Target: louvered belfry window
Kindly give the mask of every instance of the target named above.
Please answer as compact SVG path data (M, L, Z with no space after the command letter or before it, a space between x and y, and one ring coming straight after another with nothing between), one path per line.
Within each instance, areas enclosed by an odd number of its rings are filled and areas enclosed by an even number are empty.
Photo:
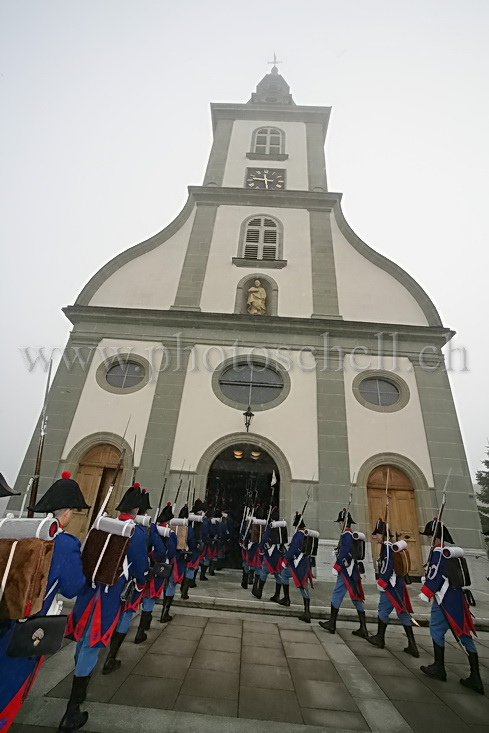
M242 256L246 259L269 260L274 260L278 259L279 251L279 236L280 234L278 222L271 218L264 216L260 216L251 219L246 224Z
M272 127L264 127L255 131L254 136L254 146L253 153L262 154L268 155L273 154L279 154L284 152L284 134L280 129Z

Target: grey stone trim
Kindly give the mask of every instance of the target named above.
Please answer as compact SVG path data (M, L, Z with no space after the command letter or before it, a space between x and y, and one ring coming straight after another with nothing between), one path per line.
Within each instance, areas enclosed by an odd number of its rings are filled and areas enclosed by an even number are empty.
M269 316L276 316L278 313L278 286L275 280L267 274L259 273L255 272L244 276L239 282L236 289L235 310L235 314L247 314L246 304L247 298L247 290L257 279L264 282L267 295L267 299L266 304ZM260 319L268 316L256 315L248 315L254 319ZM258 261L254 261L254 266L257 266Z
M309 106L294 106L255 104L251 105L243 104L211 103L211 109L213 129L216 129L219 120L227 119L234 120L257 120L263 122L278 122L282 121L303 122L315 122L321 124L324 142L326 134L331 111L331 107Z
M421 287L406 271L390 260L374 250L361 240L350 227L345 218L341 208L339 199L334 212L340 230L348 241L362 256L391 275L403 285L417 302L424 314L430 326L442 326L442 322L435 306L427 294Z
M315 315L339 315L335 264L329 212L312 210L309 212L310 220L311 244L311 258L313 302L313 311Z
M152 369L148 361L143 356L129 352L116 354L103 361L98 367L95 375L97 383L100 387L106 391L114 394L123 395L134 393L145 387L150 381ZM107 381L106 376L109 369L113 366L125 360L137 363L144 368L144 378L137 384L127 388L120 388L110 385Z
M318 521L318 529L322 538L337 536L337 528L334 522L340 509L344 507L350 491L350 473L345 396L344 376L341 371L324 371L316 370L317 390L318 454L320 484L318 488L316 514ZM314 515L314 506L311 511Z
M74 360L73 353L72 349L79 346L77 335L73 333L68 342L49 391L47 407L48 423L41 469L41 475L38 491L38 498L40 498L60 474L60 463L65 444L91 364L95 350L92 345L86 346L82 340L78 355L87 361L81 365L79 359ZM24 493L29 480L34 471L39 439L40 422L38 421L25 456L15 484L15 490ZM21 497L15 497L15 501L20 506Z
M313 191L320 191L327 192L326 168L324 146L324 139L322 125L317 122L308 122L306 125L306 135L307 157L309 189Z
M217 186L222 186L229 149L233 125L232 119L220 119L217 124L214 130L214 139L207 167L204 178L204 186L212 185Z
M86 436L77 443L71 450L66 458L60 465L60 471L69 470L75 480L80 463L88 451L97 446L105 444L111 445L115 447L119 450L125 450L121 478L116 496L116 502L114 506L119 503L120 498L123 494L127 487L131 485L134 460L133 450L127 441L122 439L122 433L125 427L124 426L120 435L106 431L102 431Z
M436 369L428 370L424 369L418 364L414 362L414 368L428 447L436 490L432 497L431 517L436 515L449 469L451 473L447 488L447 501L444 513L444 521L451 530L456 542L460 541L455 528L466 530L464 540L468 546L475 548L484 547L479 516L475 500L473 487L450 385L442 354L439 354L440 363Z
M194 205L194 201L191 194L190 194L184 207L174 220L166 227L155 235L144 241L131 247L117 255L100 269L87 283L75 301L77 305L88 305L95 294L101 286L111 275L133 259L151 251L166 241L176 233L183 225L187 220L192 212Z
M138 480L144 488L149 490L152 507L156 509L164 481L165 466L168 474L172 455L178 418L187 370L188 359L190 351L186 349L177 357L172 349L173 364L179 359L180 369L164 371L160 371L157 381L142 452L138 475ZM167 485L164 501L167 501L178 478L178 473L173 472L170 476Z
M253 432L253 422L250 432L238 432L226 435L212 443L203 454L196 469L196 495L205 495L207 477L211 466L216 457L225 449L239 443L243 443L260 448L268 452L277 465L280 475L280 517L291 516L292 496L292 476L290 467L285 455L277 445L264 436Z
M386 413L392 413L401 410L408 404L410 397L410 392L407 383L397 373L390 371L378 369L364 370L354 378L352 385L352 390L355 397L362 406L377 412ZM380 406L366 401L360 393L360 386L363 381L369 378L375 378L384 379L393 383L399 389L399 399L394 405Z
M266 359L262 356L258 355L252 355L252 362L264 366L269 366L282 376L283 384L282 392L278 397L271 401L263 404L253 403L250 406L252 411L259 412L274 408L283 402L290 393L291 385L289 374L279 363L272 359ZM219 381L223 373L231 366L238 366L247 364L249 355L240 355L242 356L228 358L217 367L213 373L211 383L212 388L216 396L220 401L234 409L241 410L246 410L248 407L248 403L241 403L234 401L229 398L222 392Z
M174 304L175 308L199 307L201 294L207 265L209 251L218 207L214 205L198 205L184 260Z
M290 155L283 153L277 154L273 154L257 153L247 152L246 155L247 158L253 160L261 160L265 162L272 161L284 161L288 159Z
M280 259L274 260L265 260L249 259L237 257L233 257L232 260L233 265L240 267L252 268L253 267L260 266L261 268L272 269L280 269L284 268L287 264L287 260Z
M427 343L441 349L454 334L444 328L350 321L346 322L334 318L302 318L262 316L258 317L247 314L213 313L203 312L196 314L190 321L188 313L182 311L123 308L104 306L84 306L74 305L62 309L66 316L77 328L76 333L96 331L100 338L130 338L138 340L160 340L163 336L171 338L174 333L190 329L191 334L198 333L197 338L222 343L225 332L232 334L229 343L238 335L245 340L250 338L279 346L284 343L310 344L318 347L318 353L322 353L323 334L331 336L329 348L342 346L345 351L359 345L369 347L373 354L377 353L377 333L382 332L388 334L395 331L399 338L398 356L416 356ZM384 344L384 354L388 355L393 352L389 341ZM270 277L262 273L251 273L254 278Z

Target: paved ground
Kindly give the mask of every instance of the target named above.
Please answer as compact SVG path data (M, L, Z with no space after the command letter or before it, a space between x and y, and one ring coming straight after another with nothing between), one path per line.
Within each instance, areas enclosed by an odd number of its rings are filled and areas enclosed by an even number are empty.
M388 632L389 650L378 650L350 634L355 625L342 621L335 637L326 633L314 621L310 626L293 620L229 612L207 612L178 609L172 622L164 626L154 621L147 642L137 646L132 643L135 631L131 630L121 650L122 669L106 677L95 671L89 690L87 709L90 713L87 731L197 731L239 731L295 733L318 730L435 733L442 731L489 733L489 700L462 687L457 680L468 669L464 655L449 642L446 655L449 680L445 683L432 681L419 671L419 664L430 661L431 645L427 628L417 632L422 659L416 660L401 651L406 642L401 628L392 626ZM17 722L11 729L12 733L52 733L62 716L69 692L74 647L71 643L47 663ZM479 644L483 677L489 691L489 634L482 632Z

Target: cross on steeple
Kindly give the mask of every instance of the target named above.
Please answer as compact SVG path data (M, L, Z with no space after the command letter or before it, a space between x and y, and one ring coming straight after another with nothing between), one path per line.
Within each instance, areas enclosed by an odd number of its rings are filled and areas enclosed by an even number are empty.
M278 64L284 63L283 62L278 60L275 51L274 53L274 57L273 61L269 61L268 64L273 64L271 72L274 73L278 73L277 63Z

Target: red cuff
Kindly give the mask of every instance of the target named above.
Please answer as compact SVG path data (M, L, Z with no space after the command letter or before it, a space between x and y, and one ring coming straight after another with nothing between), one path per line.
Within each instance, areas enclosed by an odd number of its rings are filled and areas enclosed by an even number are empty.
M425 585L423 585L420 591L420 593L422 593L430 599L435 595L435 592L433 591Z
M336 564L332 567L338 572L340 572L341 568L339 564L338 563L334 563Z
M379 578L377 581L377 585L381 587L385 590L388 586L388 583L384 580Z

